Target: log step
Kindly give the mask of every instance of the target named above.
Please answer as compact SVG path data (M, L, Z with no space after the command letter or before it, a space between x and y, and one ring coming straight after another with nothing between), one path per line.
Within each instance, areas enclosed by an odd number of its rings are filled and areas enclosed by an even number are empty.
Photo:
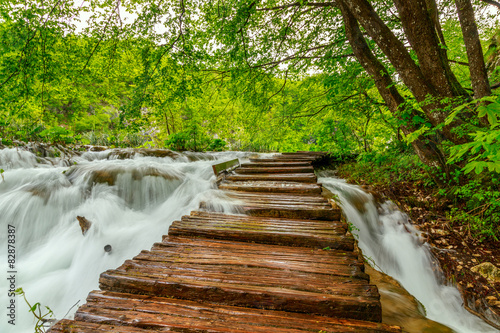
M307 162L311 163L318 158L314 157L302 157L298 158L290 157L274 157L272 158L250 158L250 162L261 163L267 163L271 162L276 163L274 162L284 163L303 162Z
M346 235L346 225L340 222L281 219L260 219L237 215L226 215L222 218L211 214L197 216L192 214L191 216L184 216L181 221L176 221L169 227L169 236L199 237L237 241L289 246L300 246L304 247L340 249L350 251L354 250L354 240L351 235Z
M256 192L279 193L291 193L304 195L321 194L322 190L321 185L317 184L300 183L292 182L267 181L263 182L226 182L220 185L219 189L239 191L248 192Z
M309 161L287 161L271 162L267 162L263 161L261 162L256 162L244 163L240 166L250 168L259 167L304 167L311 166L311 162Z
M314 170L312 166L298 167L256 167L250 166L252 167L240 167L234 171L238 174L264 174L268 173L272 174L279 173L283 174L284 173L288 174L307 173L314 173Z
M151 329L155 331L196 332L239 332L243 333L256 332L266 333L271 332L285 333L300 332L359 332L363 333L386 332L401 332L398 328L378 323L331 318L278 311L247 308L219 305L208 305L192 301L177 299L126 294L111 292L94 291L89 294L86 305L82 306L78 311L75 318L85 324L89 323L111 327L123 327L128 326Z
M238 174L227 176L226 179L230 181L280 181L295 182L312 183L316 183L317 179L316 175L313 173L308 173L304 174L299 173L295 174Z
M283 203L248 202L244 201L239 204L235 204L239 212L256 217L268 217L281 218L304 219L319 220L338 221L342 215L338 209L334 209L328 205L319 205ZM200 202L200 208L203 209L212 210L215 205L210 202Z
M298 195L286 193L270 193L254 192L232 191L225 191L225 193L228 197L238 199L244 199L265 200L287 202L287 201L291 202L314 203L330 203L324 196L320 195Z
M369 277L363 272L363 265L354 252L340 252L336 250L314 250L303 248L253 244L238 242L180 238L167 236L162 243L155 244L151 251L144 251L132 260L127 261L116 270L109 270L101 274L99 282L102 290L159 296L164 296L226 305L306 313L334 317L381 322L381 311L378 292L375 286L368 284Z

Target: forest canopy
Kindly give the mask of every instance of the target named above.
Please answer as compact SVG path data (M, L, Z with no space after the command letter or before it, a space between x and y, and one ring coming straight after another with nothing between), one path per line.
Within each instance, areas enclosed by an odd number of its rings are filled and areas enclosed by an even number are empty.
M323 150L343 154L378 151L389 146L411 146L425 164L451 174L454 165L469 157L475 158L469 168L479 171L485 169L499 171L497 115L499 110L497 87L500 80L498 65L498 1L449 1L420 0L404 1L199 1L123 1L97 0L85 1L43 0L21 1L14 0L1 2L0 106L2 142L37 140L89 144L168 147L180 150L234 149L265 151L304 150Z

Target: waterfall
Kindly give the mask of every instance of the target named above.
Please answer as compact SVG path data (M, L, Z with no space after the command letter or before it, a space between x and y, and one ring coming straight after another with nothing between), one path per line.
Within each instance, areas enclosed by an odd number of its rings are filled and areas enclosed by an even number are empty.
M0 168L5 170L0 181L0 260L4 272L8 272L7 243L8 224L15 226L16 272L16 288L22 287L31 303L41 302L43 311L47 305L54 311L56 319L70 318L78 306L83 304L88 293L98 287L99 274L108 269L115 268L161 239L173 221L198 208L201 201L214 196L219 198L217 208L222 211L232 211L232 204L219 195L214 183L215 178L211 166L215 160L229 160L237 157L244 158L247 154L230 152L207 154L198 153L178 154L173 157L155 157L127 152L127 158L118 159L116 151L90 152L61 159L42 158L26 151L13 149L2 149L0 153ZM33 332L34 319L22 297L16 297L16 326L8 325L7 308L11 298L6 294L9 287L8 275L0 278L0 301L1 309L0 332ZM87 233L83 236L76 216L82 216L93 223ZM105 245L111 245L111 253L104 250Z
M428 244L422 242L419 237L420 233L409 222L408 216L397 208L392 202L388 201L377 207L371 194L366 193L358 186L347 184L344 180L328 177L318 178L320 183L337 196L348 221L354 226L353 232L365 257L374 263L376 268L391 276L395 279L424 306L426 314L428 318L445 325L460 333L499 332L463 308L460 293L455 287L446 284L437 264L430 251Z

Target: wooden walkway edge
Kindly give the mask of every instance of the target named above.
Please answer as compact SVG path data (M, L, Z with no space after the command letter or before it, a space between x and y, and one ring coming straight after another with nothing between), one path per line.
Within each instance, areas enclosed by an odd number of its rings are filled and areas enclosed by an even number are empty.
M131 260L126 260L120 267L102 273L99 280L100 290L90 292L86 303L77 310L74 320L60 320L48 332L124 332L270 332L401 332L400 328L383 324L380 300L377 288L369 282L362 259L355 249L353 238L340 218L340 209L321 195L322 189L314 173L312 162L322 157L321 153L299 152L279 155L268 159L253 159L237 168L219 187L229 197L236 201L244 214L227 214L210 211L211 202L203 202L198 210L172 223L168 234L149 250L144 250Z

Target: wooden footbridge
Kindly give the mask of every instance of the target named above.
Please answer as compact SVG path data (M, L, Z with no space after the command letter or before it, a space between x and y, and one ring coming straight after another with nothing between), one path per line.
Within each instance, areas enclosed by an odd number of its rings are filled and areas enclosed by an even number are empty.
M210 202L202 203L201 208L171 225L168 236L163 236L162 242L154 244L151 250L142 252L116 269L106 271L100 275L100 290L90 292L86 303L77 310L74 320L60 320L49 332L121 332L125 333L154 332L277 332L401 332L400 328L381 324L381 306L377 288L369 283L369 276L364 273L363 259L354 248L354 241L345 224L340 221L340 210L328 199L323 196L311 163L323 155L311 153L289 153L266 159L252 159L235 170L234 174L227 175L219 187L230 197L238 200L244 215L218 213L209 211Z

